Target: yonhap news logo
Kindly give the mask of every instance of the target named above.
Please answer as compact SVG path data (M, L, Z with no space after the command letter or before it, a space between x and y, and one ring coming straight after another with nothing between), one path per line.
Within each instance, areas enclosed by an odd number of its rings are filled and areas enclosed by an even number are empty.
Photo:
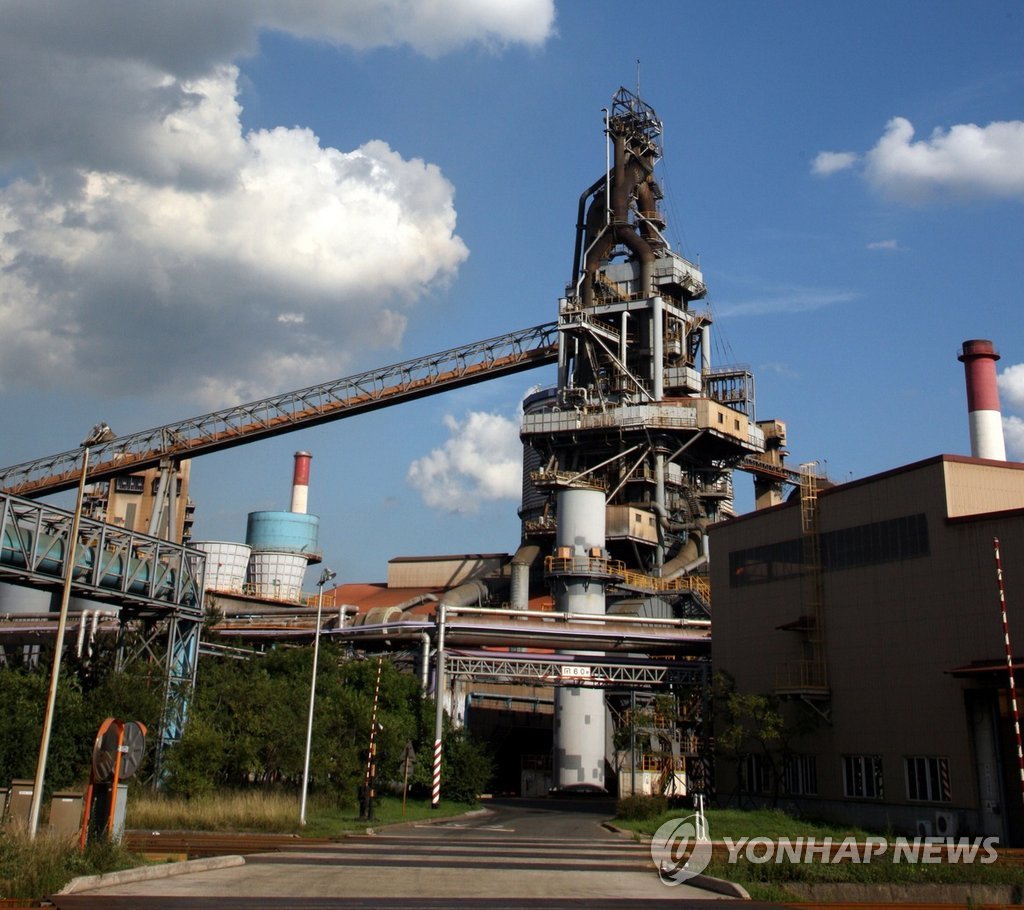
M741 857L748 862L756 864L775 863L869 863L876 857L898 864L970 864L974 863L991 864L997 860L999 839L995 837L978 838L898 837L891 840L884 837L868 836L860 840L852 836L842 839L806 837L772 839L765 837L722 838L722 845L727 853L726 862L734 865Z
M711 860L712 848L704 815L699 810L696 814L683 818L672 819L661 825L651 839L651 855L662 883L668 886L678 885L702 873Z
M871 836L859 840L854 837L839 839L824 837L771 838L759 837L722 838L720 845L725 863L734 864L742 860L753 864L780 863L869 863L873 860L895 864L992 864L998 859L999 838L897 837L893 839ZM708 866L712 857L712 845L704 813L698 809L694 815L670 820L661 825L652 837L650 851L661 881L668 886L679 885L702 873Z

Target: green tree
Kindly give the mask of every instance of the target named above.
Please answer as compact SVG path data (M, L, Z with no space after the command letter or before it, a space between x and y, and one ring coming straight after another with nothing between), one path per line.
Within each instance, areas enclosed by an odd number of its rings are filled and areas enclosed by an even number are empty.
M720 756L736 764L737 778L736 793L741 803L749 796L743 771L743 765L748 756L757 756L768 770L770 778L770 804L774 809L781 794L785 764L792 753L792 741L816 729L818 718L799 704L785 705L776 695L738 692L731 676L719 671L714 679L716 730L716 749Z

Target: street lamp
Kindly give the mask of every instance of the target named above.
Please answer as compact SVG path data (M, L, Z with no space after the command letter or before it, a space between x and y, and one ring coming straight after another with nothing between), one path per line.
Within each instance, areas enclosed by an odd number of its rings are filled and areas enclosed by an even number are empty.
M315 697L315 688L317 672L322 609L323 587L327 582L336 577L336 573L325 568L322 572L318 582L317 615L314 642L314 650L307 729L300 809L300 826L306 826L306 811L312 735Z
M90 447L114 439L115 435L106 423L95 425L82 445L82 463L75 510L71 527L64 549L64 572L62 596L50 682L35 776L29 823L29 838L34 839L37 833L55 704L72 583L77 553L79 529L88 469Z

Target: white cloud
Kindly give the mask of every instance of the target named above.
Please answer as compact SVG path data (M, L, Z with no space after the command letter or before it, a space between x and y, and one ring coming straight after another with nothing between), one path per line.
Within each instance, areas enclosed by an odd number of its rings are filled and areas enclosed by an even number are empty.
M717 315L728 317L787 313L806 312L850 302L857 299L858 295L852 292L823 289L794 287L775 290L753 300L715 304Z
M853 152L843 152L821 151L812 162L812 173L820 175L828 175L851 168L858 161L858 155Z
M1020 461L1024 459L1024 419L1016 416L1009 416L1002 419L1005 443L1008 455L1011 459Z
M1017 364L1006 367L997 377L997 381L1003 405L1011 410L1024 412L1024 364Z
M517 421L495 413L471 412L462 421L447 415L444 422L451 435L444 445L412 463L407 474L407 481L418 490L427 506L455 513L474 513L482 501L517 500L521 494L522 451Z
M868 250L895 251L902 251L904 248L894 239L887 239L868 243L866 247Z
M189 129L188 124L216 118L204 105L224 111L223 97L235 90L236 70L225 67L218 78L187 88L202 95L180 130L184 141L173 150L199 174L202 160L231 161L232 175L201 188L107 172L80 172L78 186L56 188L48 181L19 181L0 191L0 223L3 227L0 315L21 331L0 336L0 368L4 376L61 382L80 374L99 387L130 382L134 392L143 394L170 381L192 380L210 393L245 390L256 395L289 387L270 383L300 383L336 348L335 368L311 378L331 378L353 349L397 344L406 323L400 308L434 284L449 279L468 253L455 232L453 189L435 166L404 159L380 140L348 153L323 147L308 130L279 128L242 135L235 119L236 144L206 155L202 149L213 133ZM211 407L231 400L205 400Z
M800 379L800 373L787 363L779 361L772 361L768 362L764 362L759 365L759 370L763 372L771 372L786 378L795 379Z
M936 128L927 139L914 140L915 127L907 118L893 116L875 146L862 156L854 152L820 152L812 163L812 173L825 176L853 167L863 161L863 176L873 187L889 198L918 203L943 193L959 197L1024 198L1024 121L997 121L984 126L958 123L947 130Z
M1024 197L1024 121L993 122L983 128L973 124L954 125L947 132L937 128L927 140L913 141L914 128L908 119L896 117L889 121L884 134L876 145L866 156L866 178L877 188L894 199L921 200L944 190L961 196Z
M381 140L347 152L323 146L309 129L279 128L243 133L237 71L231 61L257 51L259 31L273 28L303 38L361 48L400 43L432 55L473 41L492 47L540 43L553 33L553 0L368 0L359 4L296 0L209 0L201 4L133 4L94 0L86 16L55 0L0 0L0 254L0 385L57 386L73 382L86 390L148 394L171 385L212 407L341 374L356 350L397 345L404 330L406 308L427 290L451 279L468 252L457 234L453 188L435 165L403 156Z

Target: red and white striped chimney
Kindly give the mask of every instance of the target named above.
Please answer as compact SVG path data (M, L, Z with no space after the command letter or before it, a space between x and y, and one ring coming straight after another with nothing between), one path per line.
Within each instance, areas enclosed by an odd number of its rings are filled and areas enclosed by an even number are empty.
M295 452L291 504L290 512L302 514L306 514L308 502L308 493L311 453L303 451Z
M995 364L1000 357L990 340L975 339L964 341L958 360L964 363L968 404L971 451L972 457L1004 461L1006 457Z

